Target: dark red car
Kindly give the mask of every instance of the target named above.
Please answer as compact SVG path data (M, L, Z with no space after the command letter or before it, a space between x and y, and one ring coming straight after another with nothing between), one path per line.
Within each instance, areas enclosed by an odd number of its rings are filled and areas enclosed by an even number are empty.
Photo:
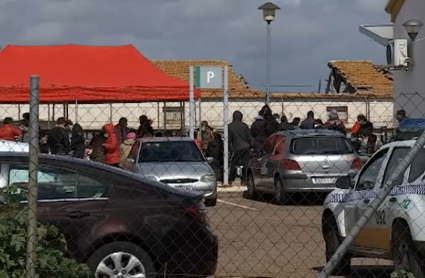
M110 277L163 277L160 275L186 277L206 277L214 274L217 266L218 240L211 230L207 217L202 194L178 190L164 184L143 178L123 170L80 159L47 155L41 155L39 159L38 190L38 220L58 226L65 235L71 255L79 262L87 263L97 278ZM0 153L1 174L0 186L17 184L22 185L28 183L28 153Z

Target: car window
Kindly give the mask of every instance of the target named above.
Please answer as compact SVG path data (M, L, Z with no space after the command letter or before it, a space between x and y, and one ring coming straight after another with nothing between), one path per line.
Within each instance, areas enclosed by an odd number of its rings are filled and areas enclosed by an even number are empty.
M415 181L423 175L425 171L425 166L424 159L423 159L425 156L425 149L421 149L418 155L414 158L410 167L410 171L408 179L408 182L411 183Z
M129 157L130 158L136 160L137 160L137 159L139 152L140 145L140 141L136 141L133 146L130 152Z
M306 137L298 138L294 139L291 143L291 153L299 155L310 155L333 154L337 155L342 154L350 154L354 152L353 148L347 139L343 137L327 136L320 137L317 136L313 137Z
M139 163L164 162L204 162L205 159L200 150L194 141L153 141L151 142L144 142L140 149Z
M373 189L378 181L378 177L382 166L384 161L385 161L387 152L388 152L388 149L385 149L374 155L367 163L360 174L358 178L358 180L355 191L356 190L364 190Z
M94 198L107 197L109 193L109 184L101 182L90 177L70 171L56 168L44 167L40 167L38 174L38 200L68 199L77 198ZM21 165L17 166L11 165L9 169L9 185L14 185L22 189L28 189L29 173L28 166Z
M385 170L383 182L382 181L381 187L383 187L386 183L397 167L404 159L408 152L409 152L409 148L395 148L392 153L388 163ZM395 181L394 185L401 185L403 181L404 175L404 173L398 177Z

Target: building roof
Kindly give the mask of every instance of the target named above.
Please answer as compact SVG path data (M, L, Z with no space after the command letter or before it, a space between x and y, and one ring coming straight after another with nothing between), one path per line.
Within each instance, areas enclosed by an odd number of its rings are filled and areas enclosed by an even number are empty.
M374 66L371 61L330 61L328 65L337 74L342 78L347 87L349 92L361 97L365 96L376 97L393 97L393 86L392 75L389 70L382 66Z
M251 88L243 79L243 78L235 73L232 67L228 62L219 60L151 60L152 63L167 74L182 80L189 81L189 66L229 66L229 98L234 99L265 99L265 92L263 91ZM392 92L392 80L390 84L386 83L385 91L390 93L388 94L382 94L380 91L378 95L374 95L375 91L359 94L329 94L307 93L272 93L270 98L282 100L287 99L293 100L306 99L320 101L324 99L354 99L363 98L367 95L372 97L383 98L393 97ZM223 91L219 89L201 89L201 99L215 99L223 97ZM355 61L341 61L337 62L330 62L339 64L344 62L344 66L340 69L345 73L350 71L350 65L355 66L357 71L361 71L363 69L357 67L360 65ZM372 66L371 62L360 62L367 71L365 75L370 74L370 69L375 70L371 72L381 77L386 75L380 73ZM370 66L364 67L365 63L370 63ZM389 91L387 89L391 87Z
M252 89L246 84L242 78L233 71L232 65L225 61L217 60L151 60L152 63L167 74L176 78L187 81L189 80L189 66L227 66L229 67L228 85L229 87L229 98L264 98L264 92L262 91ZM223 90L217 89L201 89L201 98L223 98Z
M388 0L388 1L385 7L385 11L389 14L391 15L391 21L394 22L395 22L396 18L402 7L405 1L406 0Z

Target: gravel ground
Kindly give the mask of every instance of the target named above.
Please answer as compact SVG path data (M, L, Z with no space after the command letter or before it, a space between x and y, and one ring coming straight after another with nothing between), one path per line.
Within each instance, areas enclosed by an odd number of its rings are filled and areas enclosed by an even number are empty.
M297 205L279 206L272 204L271 200L257 201L245 200L242 192L220 192L218 206L208 209L214 232L219 236L220 249L218 270L215 277L306 277L315 277L323 266L325 262L324 253L324 243L321 233L321 203L317 201L312 204L316 198L310 198ZM388 261L369 259L354 259L353 263L354 274L350 277L380 277L387 278L392 270Z

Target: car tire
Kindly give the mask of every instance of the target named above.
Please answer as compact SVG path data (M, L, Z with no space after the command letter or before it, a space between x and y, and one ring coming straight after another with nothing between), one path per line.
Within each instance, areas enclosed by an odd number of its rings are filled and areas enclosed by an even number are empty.
M113 265L112 256L116 256L115 259L121 254L121 262L125 264L126 261L132 256L138 260L141 264L142 268L138 266L130 270L125 270L124 266L122 271L126 271L125 273L121 273L122 275L131 274L135 273L130 271L144 271L146 278L153 278L157 277L156 269L152 260L148 254L140 247L129 242L121 242L117 241L117 242L110 243L103 246L96 250L88 259L87 264L94 274L96 278L104 277L96 274L97 269L102 262L108 266L111 270L111 274L117 271Z
M287 194L284 190L283 184L281 179L279 178L281 177L277 177L274 182L275 186L275 199L276 203L280 205L284 205L286 204L288 195Z
M400 223L396 223L393 229L392 234L392 249L393 259L395 271L404 271L412 273L416 278L425 278L425 266L418 250L414 244L411 234L410 229L404 225Z
M212 199L206 199L205 201L205 205L208 207L212 207L216 206L217 202L217 197L216 197Z
M247 190L245 195L247 199L256 200L259 198L259 195L255 188L255 183L254 178L251 172L247 177Z
M327 227L323 227L323 234L325 241L325 248L326 262L328 263L333 255L336 251L342 242L342 240L339 234L338 228L334 217L330 217L324 221L324 225ZM341 259L332 272L331 275L338 276L349 276L351 272L351 257L346 253Z

